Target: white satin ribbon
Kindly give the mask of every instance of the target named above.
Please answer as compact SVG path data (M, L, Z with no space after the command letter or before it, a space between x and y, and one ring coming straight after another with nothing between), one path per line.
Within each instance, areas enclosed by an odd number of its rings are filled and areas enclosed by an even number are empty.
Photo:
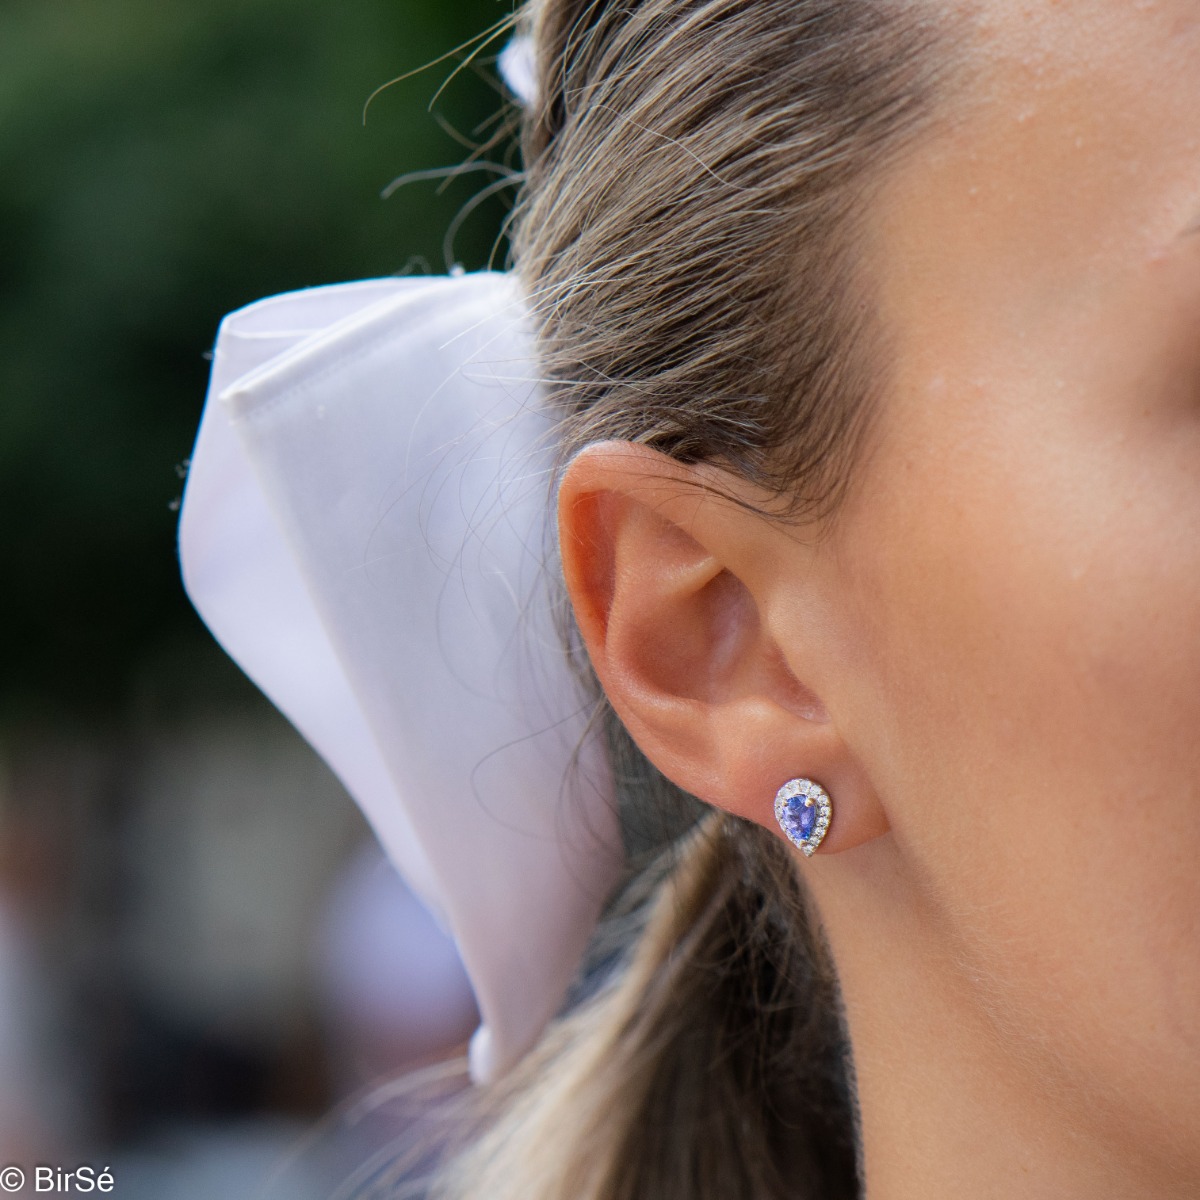
M216 638L327 761L363 809L401 874L455 936L484 1019L471 1044L471 1073L478 1082L498 1076L528 1050L561 1003L623 860L611 775L599 733L586 734L583 700L556 637L544 558L553 543L549 481L555 427L540 403L522 299L510 275L482 274L430 279L387 279L319 288L264 300L226 317L218 335L209 394L189 472L180 527L180 554L187 593ZM582 738L577 771L567 769Z

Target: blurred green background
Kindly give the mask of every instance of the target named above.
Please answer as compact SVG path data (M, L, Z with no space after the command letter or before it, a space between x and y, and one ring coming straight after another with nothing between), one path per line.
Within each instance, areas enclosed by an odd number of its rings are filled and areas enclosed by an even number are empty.
M180 592L172 549L177 499L206 384L205 354L222 313L272 292L371 275L446 269L442 241L455 215L493 177L471 173L440 192L435 182L412 183L381 199L388 181L407 172L458 164L497 127L503 103L488 66L503 40L481 55L482 68L461 71L426 111L457 61L455 56L379 93L363 121L363 104L378 86L450 52L512 11L494 0L198 0L4 0L0 7L0 517L4 526L0 626L5 632L0 678L0 711L19 716L40 712L112 713L126 703L137 678L199 643L200 631ZM505 210L500 197L471 213L454 241L454 257L471 270L487 263Z
M350 943L338 931L386 910L409 922L399 881L382 882L362 819L336 782L209 637L182 593L175 549L177 509L206 389L209 350L223 314L271 293L347 279L504 264L503 223L512 198L500 192L464 211L496 177L479 170L448 181L420 179L382 195L395 178L463 164L486 143L485 159L512 162L511 113L493 68L505 34L464 67L461 46L511 15L508 0L0 0L0 709L0 1162L77 1161L86 1153L120 1165L119 1197L237 1197L288 1139L349 1089L405 1060L399 1041L368 1047L347 1012L347 978L399 959L369 946L344 980L326 959ZM474 1027L469 991L455 1038Z

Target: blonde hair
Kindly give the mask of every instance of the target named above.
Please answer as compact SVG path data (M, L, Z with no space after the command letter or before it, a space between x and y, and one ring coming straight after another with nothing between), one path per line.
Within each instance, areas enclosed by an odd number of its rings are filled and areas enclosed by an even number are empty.
M784 498L795 519L834 510L868 427L887 359L856 250L860 218L885 159L921 126L933 87L933 30L906 5L878 0L533 0L520 18L534 42L539 96L522 129L526 176L514 223L515 263L533 303L545 383L561 417L563 461L593 439L618 438L649 444L685 462L717 461ZM627 948L596 989L556 1022L533 1053L489 1097L498 1115L443 1179L438 1195L456 1200L746 1200L857 1195L856 1136L851 1073L833 973L792 861L775 835L720 813L688 819L688 801L644 759L591 680L599 718L606 725L624 811L635 816L650 864L613 910ZM567 651L587 670L577 634L568 630ZM654 813L684 812L655 831Z

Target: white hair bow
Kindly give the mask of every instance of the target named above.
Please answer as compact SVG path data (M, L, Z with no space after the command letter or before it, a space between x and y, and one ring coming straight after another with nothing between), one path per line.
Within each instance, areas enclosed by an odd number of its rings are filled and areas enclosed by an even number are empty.
M555 429L536 385L524 306L514 277L491 273L428 279L384 279L309 290L260 301L225 318L217 338L210 390L183 500L179 547L187 592L216 638L330 764L363 809L400 872L455 936L484 1019L471 1044L470 1069L477 1082L496 1077L526 1052L560 1006L623 861L612 779L601 735L587 731L584 701L558 640L545 561L554 532L548 487Z
M504 81L523 107L528 107L534 103L536 96L536 76L532 40L526 35L517 35L508 42L498 59L499 71Z

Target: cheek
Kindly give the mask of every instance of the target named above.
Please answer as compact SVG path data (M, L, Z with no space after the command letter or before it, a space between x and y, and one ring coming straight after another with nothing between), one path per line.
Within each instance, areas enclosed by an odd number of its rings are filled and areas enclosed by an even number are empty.
M868 765L892 814L894 832L985 1007L1007 1039L1051 1048L1055 1064L1069 1063L1072 1088L1091 1075L1101 1096L1133 1086L1152 1109L1163 1100L1165 1078L1200 1098L1200 870L1200 419L1098 435L1068 411L1051 413L1041 404L999 406L977 396L972 424L913 413L872 468L873 486L850 510L853 589L866 599L859 623L862 679L851 736L873 757Z

